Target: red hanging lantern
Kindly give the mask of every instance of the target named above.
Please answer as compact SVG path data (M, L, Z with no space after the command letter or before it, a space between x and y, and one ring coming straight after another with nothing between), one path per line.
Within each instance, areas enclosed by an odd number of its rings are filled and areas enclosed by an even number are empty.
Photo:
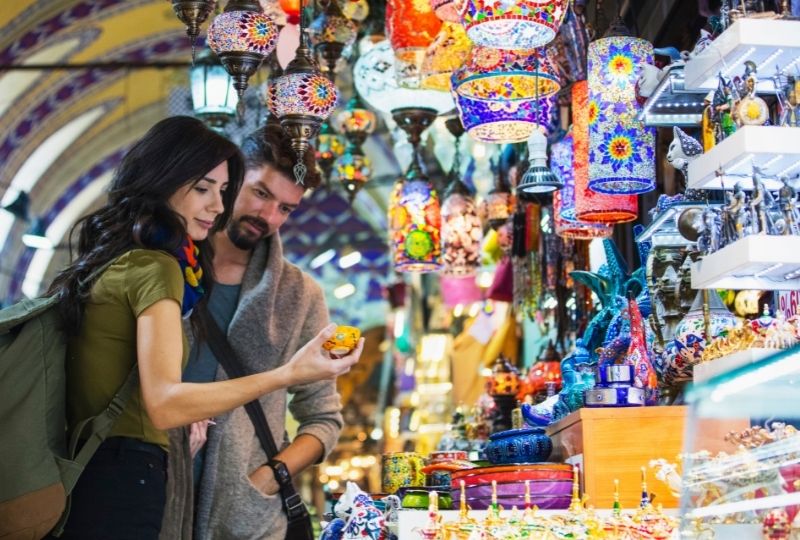
M300 0L279 0L279 4L281 8L287 16L287 23L295 25L299 24L300 19L301 5Z

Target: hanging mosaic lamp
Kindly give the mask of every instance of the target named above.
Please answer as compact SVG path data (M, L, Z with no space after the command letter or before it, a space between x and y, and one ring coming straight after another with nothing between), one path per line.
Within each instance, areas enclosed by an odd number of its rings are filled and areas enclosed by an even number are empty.
M509 101L533 99L537 97L541 99L557 93L561 89L558 74L552 63L541 50L521 50L499 49L476 45L472 47L466 63L452 74L452 88L461 96L490 101Z
M653 46L645 40L633 37L621 21L617 20L612 26L606 36L591 43L588 50L589 117L589 188L597 192L611 194L638 194L655 190L655 128L649 128L637 117L642 108L636 97L636 84L645 64L653 64Z
M515 49L532 49L543 46L553 40L568 10L569 0L462 0L461 20L470 38L474 43L489 47Z
M342 57L342 52L353 44L357 36L357 29L355 24L342 13L337 0L328 0L327 5L320 15L309 25L309 35L315 52L326 64L328 77L334 82L335 78L335 69L337 61Z
M482 225L474 199L474 195L462 180L460 173L460 155L459 142L465 130L458 117L451 117L445 122L448 129L456 138L454 160L448 179L448 185L441 208L442 230L442 249L443 275L451 277L475 276L480 265L480 249L483 237Z
M610 224L627 222L635 220L638 214L638 200L636 195L609 195L596 192L588 188L589 162L589 119L590 113L588 99L588 81L577 81L572 88L573 140L573 165L575 180L575 215L578 220L585 222Z
M363 152L362 145L370 133L374 131L377 121L376 115L364 107L356 95L348 103L346 107L335 116L334 123L338 130L346 136L348 143L346 151L334 162L332 181L341 183L352 202L358 192L369 179L372 173L371 164L369 160Z
M460 24L448 22L444 22L439 33L426 51L421 70L420 79L420 88L423 88L448 92L451 90L451 76L454 70L462 66L466 61L472 44Z
M426 89L411 89L398 86L395 76L394 61L394 53L388 40L384 40L373 47L356 61L353 71L354 85L359 95L369 106L378 111L388 113L395 109L416 106L422 104L435 110L440 114L451 111L454 107L453 99L450 93Z
M438 18L443 21L457 23L460 25L461 21L457 5L460 2L456 0L430 0L431 7Z
M343 0L341 7L343 14L349 19L360 22L365 20L368 16L370 12L369 8L369 4L367 0Z
M538 126L548 135L555 126L552 121L552 114L556 106L556 95L552 96L540 101L538 111L534 100L498 101L487 101L465 97L454 93L459 116L469 135L477 141L496 144L510 144L526 141L530 135Z
M429 2L425 0L387 0L385 20L387 33L394 51L395 59L395 74L399 85L410 88L418 88L420 83L420 72L426 50L433 41L441 28L442 22L434 13Z
M393 113L393 117L399 127L405 131L413 148L412 160L405 177L397 183L390 199L389 216L390 243L395 270L401 272L433 272L441 269L441 215L438 195L431 182L423 173L420 162L419 147L422 132L436 119L436 110L418 107L414 108L397 109Z
M223 13L214 18L208 30L207 40L209 46L217 55L232 79L240 99L240 104L244 104L242 98L250 77L256 72L265 57L272 53L276 46L278 31L272 19L263 12L257 0L230 0Z
M492 162L492 168L494 172L494 185L487 195L482 204L483 208L481 214L485 216L488 224L492 229L496 230L505 225L510 217L515 204L515 200L508 185L503 176L499 164Z
M554 221L556 234L561 237L579 240L587 240L597 238L610 238L613 232L613 226L609 225L589 223L578 221L575 215L575 177L573 169L573 137L571 130L563 139L551 145L551 153L550 157L551 169L560 179L564 186L553 194Z
M331 113L336 104L338 97L337 89L333 83L321 74L311 54L302 24L301 18L300 41L295 58L290 62L283 74L272 81L268 88L269 95L268 102L271 112L279 121L285 133L290 137L292 147L296 154L297 160L293 170L297 184L303 184L307 170L303 158L311 140L315 137L322 123Z
M336 159L344 154L346 141L344 137L333 130L327 120L321 126L315 145L315 158L321 169L326 180L330 178L332 168Z
M522 177L520 184L517 187L518 192L527 193L549 193L563 188L563 183L550 169L547 165L547 140L545 134L538 129L534 129L527 142L528 152L529 168Z
M200 27L205 21L214 9L216 2L215 0L172 0L172 6L175 13L178 18L186 27L186 33L190 39L192 52L192 60L194 63L195 55L195 47L197 38L200 32Z

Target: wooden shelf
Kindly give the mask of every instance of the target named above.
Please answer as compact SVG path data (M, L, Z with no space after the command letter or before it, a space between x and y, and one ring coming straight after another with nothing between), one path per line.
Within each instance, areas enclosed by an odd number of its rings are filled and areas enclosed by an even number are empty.
M777 126L744 126L705 153L690 162L688 170L689 189L732 189L737 182L741 182L745 189L752 189L752 165L758 166L766 177L764 182L767 189L778 190L782 185L778 178L785 176L793 177L800 172L800 128ZM716 176L720 168L725 175Z
M748 289L769 290L789 290L800 289L800 236L774 236L761 234L748 236L704 257L692 265L692 289L725 289L744 290Z

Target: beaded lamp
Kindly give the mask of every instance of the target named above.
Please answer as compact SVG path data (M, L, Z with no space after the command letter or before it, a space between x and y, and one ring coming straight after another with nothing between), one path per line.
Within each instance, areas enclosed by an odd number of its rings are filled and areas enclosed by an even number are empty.
M195 54L195 46L197 38L200 32L200 27L214 9L216 4L216 0L172 0L172 6L175 13L179 20L184 23L188 37L190 38L192 51L192 59L194 62Z
M573 138L571 130L563 139L551 145L551 154L550 159L551 169L565 185L553 194L554 221L556 234L564 238L569 238L579 240L586 240L596 238L610 238L614 228L609 225L589 223L578 221L575 215L575 177L573 169Z
M551 96L541 101L537 111L535 100L487 101L465 97L454 93L459 116L468 132L473 139L483 142L497 144L514 143L526 141L532 132L538 127L549 133L552 129L551 117L555 104L556 96Z
M420 71L427 47L431 44L441 28L442 21L435 15L428 0L386 0L386 28L395 56L395 73L399 85L411 88L419 87Z
M543 46L553 40L568 10L569 0L462 0L461 20L471 40L477 44L489 47L516 49L532 49Z
M621 223L635 220L638 214L638 201L636 195L611 195L598 193L588 188L589 160L589 126L588 83L584 81L578 81L572 87L573 140L573 165L575 180L575 203L576 219L585 222L610 224Z
M446 122L447 129L456 137L455 156L448 180L449 184L445 194L441 210L442 228L442 259L444 266L442 274L451 277L474 276L480 265L480 248L483 236L482 225L474 199L474 195L461 179L459 141L464 132L464 128L458 117L451 117Z
M431 272L441 270L441 215L438 195L430 181L423 173L420 162L419 149L421 134L436 118L436 110L418 107L393 110L393 117L399 127L405 131L413 148L412 160L404 179L398 181L390 198L389 215L390 242L395 270L401 272Z
M332 168L335 160L345 152L345 138L332 129L328 121L325 121L321 126L315 145L315 156L316 160L323 172L324 178L330 178Z
M354 43L357 36L357 29L355 24L342 13L337 0L328 0L327 5L320 15L314 19L309 27L309 35L315 51L326 63L328 70L328 76L333 82L335 78L335 67L345 48L350 46Z
M373 47L356 61L353 71L354 83L357 92L366 103L374 109L389 114L393 109L418 106L422 104L435 110L440 114L450 111L455 107L450 93L425 89L412 89L400 87L397 83L395 76L394 61L394 53L388 40L384 40Z
M558 92L560 88L558 73L545 53L539 50L521 50L499 49L475 45L471 50L466 63L460 68L453 72L452 81L453 89L460 95L471 98L492 101L504 101L527 100L537 98L545 98Z
M272 53L276 46L278 31L272 19L264 13L256 0L230 0L223 13L214 18L208 29L207 41L210 48L215 52L230 75L242 103L241 99L248 84L248 80L256 71L265 57Z
M342 184L352 202L360 189L369 179L372 173L371 164L363 151L362 146L368 135L374 131L377 121L376 115L364 107L356 95L348 103L345 109L339 112L334 118L334 123L337 129L347 137L348 145L344 152L335 162L333 166L333 180Z
M284 73L271 82L268 88L269 95L268 102L271 112L279 121L283 129L291 139L291 145L297 156L297 161L294 167L295 180L302 185L307 172L302 158L309 147L310 140L314 138L324 120L329 116L336 104L338 97L337 89L333 83L321 74L311 54L303 28L301 18L301 40L294 59L288 65Z
M637 194L655 190L655 128L647 128L638 117L642 107L636 97L636 84L644 65L653 63L653 46L645 40L633 37L619 20L609 31L607 36L592 42L588 48L589 122L589 187L596 192L612 194Z
M449 92L451 88L451 75L453 71L463 65L467 59L471 46L471 42L460 24L448 22L444 22L439 33L426 50L420 73L420 88Z

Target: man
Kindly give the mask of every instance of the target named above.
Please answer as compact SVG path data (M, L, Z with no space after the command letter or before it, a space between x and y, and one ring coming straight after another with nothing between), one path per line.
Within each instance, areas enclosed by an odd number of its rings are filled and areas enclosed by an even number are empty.
M307 153L306 164L309 170L304 186L295 183L291 172L295 157L287 138L278 125L268 124L264 129L249 136L242 144L246 167L244 183L235 203L231 221L226 231L217 233L211 240L214 250L214 284L207 308L220 327L227 330L228 340L249 372L270 370L288 361L294 353L328 324L328 314L322 291L312 278L284 259L278 230L301 201L305 189L319 184L312 152ZM274 464L266 465L267 460L244 407L213 420L217 423L208 428L207 441L195 460L195 503L194 538L202 540L229 539L285 539L287 522L275 475ZM274 438L280 451L276 457L293 476L323 459L334 447L343 424L340 401L333 378L329 378L265 395L260 400ZM183 379L198 382L226 377L206 344L193 347ZM287 400L289 410L299 423L298 434L290 445L284 429ZM203 442L202 426L192 426L192 444L196 447ZM166 522L162 537L178 534ZM363 341L354 354L360 355Z

